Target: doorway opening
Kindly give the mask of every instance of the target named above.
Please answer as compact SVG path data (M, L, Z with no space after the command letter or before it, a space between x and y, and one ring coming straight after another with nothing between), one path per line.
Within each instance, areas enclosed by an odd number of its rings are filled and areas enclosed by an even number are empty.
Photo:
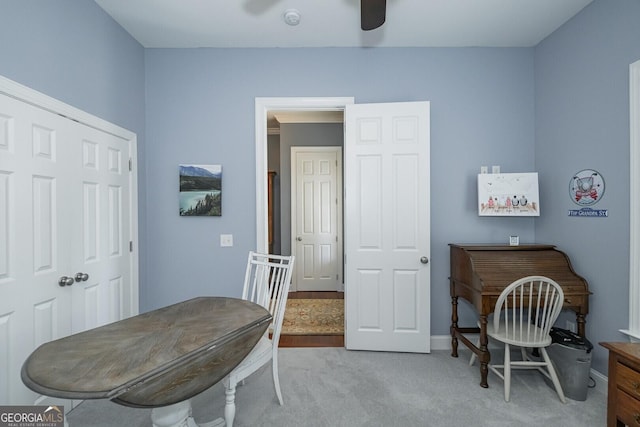
M280 139L273 136L279 132L274 129L274 118L279 123L340 123L342 141L344 136L342 115L346 106L354 103L353 98L256 98L255 126L256 130L256 218L257 224L256 245L258 251L293 254L291 239L291 204L287 205L278 212L280 206L279 193L274 194L274 188L286 181L286 191L290 191L291 175L289 146L281 153L289 159L276 175L269 167L271 154L269 150L270 143ZM315 335L302 333L288 334L283 330L279 345L293 347L344 346L344 333ZM341 290L328 292L298 291L294 288L288 297L299 304L301 300L334 299L344 300L342 281L342 274L340 274ZM285 219L282 223L275 217L284 214ZM274 235L282 235L279 241L275 241Z
M347 348L386 351L430 352L430 279L428 261L430 254L430 190L429 167L430 129L430 105L429 101L367 104L354 104L352 99L328 102L326 98L276 98L266 99L256 98L257 248L268 249L268 218L266 214L267 198L266 121L269 110L344 110L344 210L345 256L350 262L344 265L345 284L349 281L348 298L345 294L345 343Z
M335 111L343 112L346 106L354 103L354 97L331 98L327 97L312 98L302 97L286 98L256 98L255 103L256 154L256 245L257 251L266 253L269 249L268 202L268 129L267 123L270 114L279 111L302 113Z

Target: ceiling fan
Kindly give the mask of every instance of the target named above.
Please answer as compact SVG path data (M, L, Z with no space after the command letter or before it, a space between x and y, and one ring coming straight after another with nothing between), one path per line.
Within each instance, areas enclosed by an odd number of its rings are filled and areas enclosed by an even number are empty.
M362 30L367 31L375 29L381 26L385 22L386 12L386 0L361 0L361 26Z

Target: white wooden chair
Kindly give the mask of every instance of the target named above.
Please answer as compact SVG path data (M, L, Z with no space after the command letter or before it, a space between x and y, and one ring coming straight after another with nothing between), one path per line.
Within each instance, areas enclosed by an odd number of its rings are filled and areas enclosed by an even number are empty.
M505 288L497 300L494 312L487 325L487 336L505 344L504 363L500 365L489 364L489 369L504 380L504 391L505 401L509 401L510 394L511 369L536 369L551 380L561 402L567 403L556 372L545 348L552 343L550 331L562 308L564 297L562 289L559 284L549 278L542 276L528 276L515 281ZM526 352L526 348L538 348L542 357L539 361L531 359ZM511 360L510 346L520 347L522 360ZM471 355L470 365L475 361L475 354Z
M271 360L274 385L276 394L281 406L283 402L278 375L278 346L290 284L295 256L283 256L250 252L247 265L242 298L259 304L266 308L273 316L272 325L249 354L228 376L224 381L226 398L225 411L225 421L227 427L232 427L236 412L235 403L235 393L237 384L256 371Z

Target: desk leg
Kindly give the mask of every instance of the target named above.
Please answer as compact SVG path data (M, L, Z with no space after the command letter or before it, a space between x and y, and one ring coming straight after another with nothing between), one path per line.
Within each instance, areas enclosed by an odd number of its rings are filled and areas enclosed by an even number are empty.
M480 363L481 382L480 383L481 387L488 388L487 378L488 374L488 365L490 361L490 354L488 350L487 324L487 315L481 315L479 323L480 323L480 353L478 356Z
M585 337L585 329L586 323L584 314L576 313L577 332L579 336Z
M225 421L221 417L213 421L198 425L191 415L191 403L189 399L169 406L154 408L152 409L151 418L153 427L221 427L225 426Z
M453 295L451 299L452 309L452 323L450 328L450 332L452 337L452 341L451 346L452 346L452 350L451 357L458 357L458 340L456 335L456 331L458 326L458 313L457 315L458 297Z

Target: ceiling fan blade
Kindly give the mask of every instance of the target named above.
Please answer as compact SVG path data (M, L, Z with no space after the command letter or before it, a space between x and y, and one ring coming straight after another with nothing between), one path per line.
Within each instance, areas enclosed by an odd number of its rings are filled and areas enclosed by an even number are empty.
M362 30L366 31L375 29L381 26L385 22L386 14L386 0L361 0L361 26Z

